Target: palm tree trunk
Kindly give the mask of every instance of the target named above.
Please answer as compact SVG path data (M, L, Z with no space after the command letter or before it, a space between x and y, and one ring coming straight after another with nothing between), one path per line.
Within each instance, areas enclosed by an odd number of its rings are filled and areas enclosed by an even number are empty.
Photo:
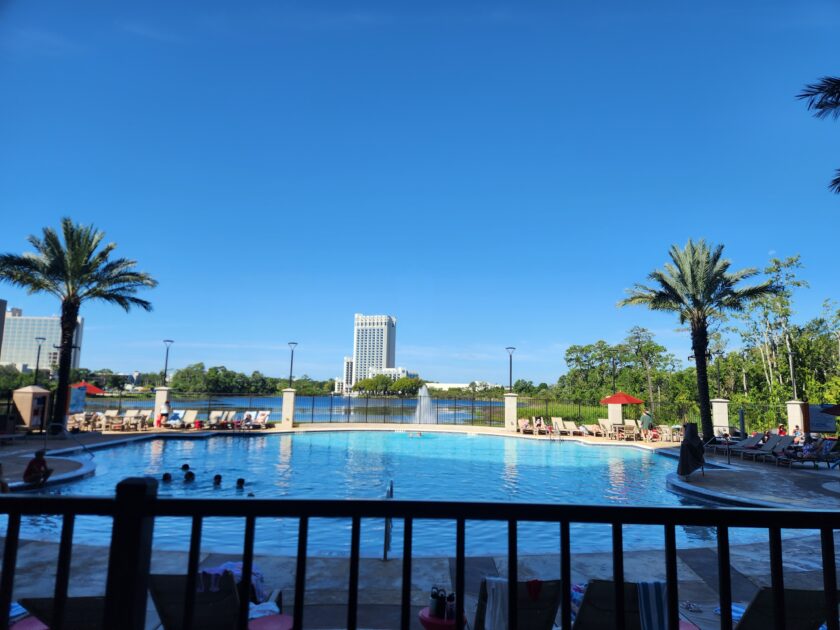
M76 300L66 299L62 302L61 321L61 337L59 355L58 381L53 414L52 424L64 426L69 399L69 384L75 333L80 305Z
M701 322L692 322L691 335L696 367L696 373L703 439L706 443L715 436L712 422L707 367L708 333L705 320Z

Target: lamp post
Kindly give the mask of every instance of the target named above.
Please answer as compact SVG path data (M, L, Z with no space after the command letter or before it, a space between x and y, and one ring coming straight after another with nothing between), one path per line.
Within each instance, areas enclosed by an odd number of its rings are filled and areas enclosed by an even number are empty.
M168 359L170 346L174 343L174 340L166 339L162 341L166 347L165 358L165 362L163 380L163 385L165 388L167 384L168 364Z
M512 358L513 354L516 349L515 347L506 347L506 349L509 354L509 392L512 392Z
M291 350L290 364L289 383L289 388L293 387L292 386L293 380L293 371L294 353L295 349L298 344L297 342L287 342Z
M38 347L36 357L36 365L34 379L33 385L38 385L38 378L40 359L42 344L46 341L46 337L34 337L38 344Z

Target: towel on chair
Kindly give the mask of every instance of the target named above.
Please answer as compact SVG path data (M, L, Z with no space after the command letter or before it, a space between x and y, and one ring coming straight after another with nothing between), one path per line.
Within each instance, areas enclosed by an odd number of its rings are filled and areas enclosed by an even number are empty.
M506 578L492 577L487 576L485 579L487 590L487 602L485 618L485 630L506 630L508 619L508 583Z
M667 627L667 601L665 584L662 582L639 582L638 587L639 609L642 630L665 630Z

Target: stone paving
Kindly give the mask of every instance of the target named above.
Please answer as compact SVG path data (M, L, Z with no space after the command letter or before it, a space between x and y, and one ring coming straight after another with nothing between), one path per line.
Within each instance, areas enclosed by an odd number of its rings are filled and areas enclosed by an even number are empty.
M829 509L840 509L840 472L828 468L792 470L768 464L732 460L730 467L708 468L705 475L694 473L686 484L694 490L781 507ZM348 565L347 558L310 558L307 565L306 628L337 628L345 626ZM399 558L386 562L376 559L362 559L360 566L359 621L364 628L397 628L403 563ZM703 629L718 627L719 618L712 612L717 605L717 559L714 547L678 551L679 600L697 603L702 611L683 614ZM15 598L46 595L52 592L57 555L57 544L39 541L21 541L15 584ZM785 586L822 590L822 576L818 537L807 532L784 539ZM731 546L733 600L746 603L758 588L770 584L769 551L766 542ZM70 595L102 595L107 571L107 555L102 547L74 544ZM426 602L431 585L452 589L452 558L413 558L412 573L412 620ZM267 588L281 590L287 613L294 598L295 558L257 555L255 562L265 576ZM625 552L625 578L630 581L665 580L663 550ZM573 581L583 583L592 578L610 579L612 572L612 553L573 553L571 563ZM477 585L483 575L507 575L507 557L469 558L467 562L467 610L470 620L474 609ZM559 579L560 568L558 555L526 556L519 556L519 579ZM38 437L0 447L0 456L7 478L19 475L32 451L44 445ZM185 573L187 562L185 552L154 550L152 572ZM90 449L129 439L147 439L150 434L113 433L107 434L80 434L77 439ZM203 553L200 565L208 567L240 559L234 555ZM504 431L477 427L446 427L450 431L505 435ZM49 461L57 470L72 471L75 461L53 456ZM75 440L48 440L47 447L50 451L75 447ZM146 627L157 628L159 623L150 599ZM663 454L675 455L674 444L634 444L639 447L672 449ZM726 456L708 457L709 463L726 466ZM365 426L364 430L394 430L393 426L377 427ZM317 427L305 430L341 430L347 427ZM586 443L616 443L611 441L586 439ZM711 532L700 533L714 544ZM543 436L526 436L522 439L548 439Z

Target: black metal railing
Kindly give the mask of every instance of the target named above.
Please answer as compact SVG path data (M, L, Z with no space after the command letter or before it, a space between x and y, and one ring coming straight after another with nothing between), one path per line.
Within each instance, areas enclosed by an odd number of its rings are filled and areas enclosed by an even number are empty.
M623 526L628 525L662 526L666 573L668 629L677 630L679 623L676 527L681 526L715 527L717 532L718 587L722 629L732 629L732 604L729 530L733 528L759 528L767 531L776 629L785 627L782 529L820 530L825 617L830 630L838 630L838 604L834 533L840 526L840 512L751 509L676 508L362 500L344 501L316 500L251 500L246 502L218 499L157 499L155 479L133 478L119 483L115 498L7 497L0 502L0 513L8 514L0 588L0 627L6 627L12 597L22 515L59 515L63 517L54 589L53 627L61 627L67 599L74 521L78 515L113 516L103 628L144 628L154 520L158 517L184 517L192 519L184 608L185 629L193 618L203 519L213 517L244 517L245 525L238 628L247 629L249 590L253 570L255 530L257 518L292 518L298 520L298 545L293 602L294 628L304 627L309 521L315 518L343 518L352 520L346 628L356 629L359 598L360 529L363 519L400 518L404 524L402 583L400 589L400 627L407 630L411 625L412 528L415 521L425 519L452 521L456 530L455 587L457 628L464 628L466 521L499 521L507 524L509 608L508 628L517 629L518 524L522 522L554 523L558 528L559 571L563 586L560 611L562 629L571 629L571 523L606 524L611 526L614 592L615 628L625 628Z

